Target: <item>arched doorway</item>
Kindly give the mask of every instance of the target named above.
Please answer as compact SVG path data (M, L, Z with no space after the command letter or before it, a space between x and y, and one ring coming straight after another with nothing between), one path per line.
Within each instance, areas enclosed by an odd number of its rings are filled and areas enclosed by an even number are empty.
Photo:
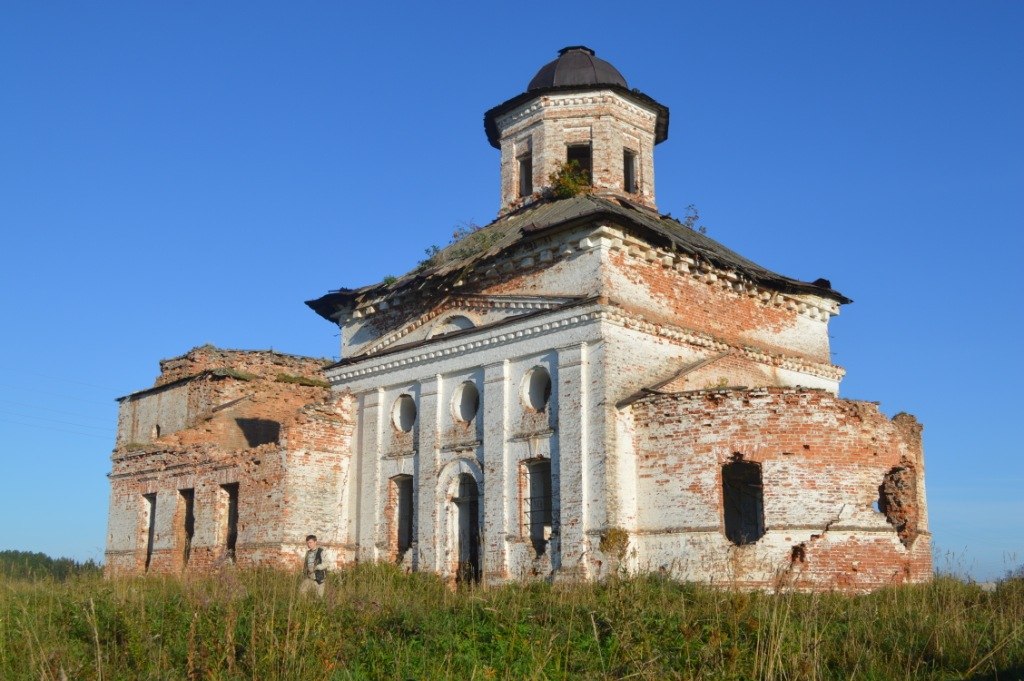
M458 476L458 485L456 494L451 500L456 510L455 516L457 533L456 544L457 565L455 571L456 581L460 583L475 583L480 581L481 575L479 511L479 490L475 477L467 473L463 473Z

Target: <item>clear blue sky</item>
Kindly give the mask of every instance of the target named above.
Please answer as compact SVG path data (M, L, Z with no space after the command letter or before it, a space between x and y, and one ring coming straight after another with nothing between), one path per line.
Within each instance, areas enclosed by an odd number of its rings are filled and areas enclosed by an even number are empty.
M679 216L696 203L711 236L770 268L808 281L823 276L856 301L832 321L834 360L848 369L842 395L880 401L886 414L909 410L924 422L931 523L939 551L955 553L955 567L986 579L1024 561L1020 257L1024 236L1024 2L823 2L640 4L609 2L442 6L431 3L5 3L0 10L0 286L4 332L0 338L0 546L82 558L102 558L117 396L152 385L160 360L203 343L325 356L337 354L336 331L301 302L334 288L365 284L413 267L429 244L445 244L456 224L491 221L498 208L498 153L486 143L482 112L523 90L535 71L565 45L586 44L619 68L629 82L671 108L670 138L656 152L658 206Z

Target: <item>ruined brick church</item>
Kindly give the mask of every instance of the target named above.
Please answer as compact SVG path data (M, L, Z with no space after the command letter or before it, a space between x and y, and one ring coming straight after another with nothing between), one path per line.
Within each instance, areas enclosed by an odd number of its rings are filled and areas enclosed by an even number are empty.
M680 579L758 587L865 589L929 579L932 573L920 424L906 413L888 420L873 403L838 398L843 370L830 360L828 322L849 300L823 279L807 283L769 271L655 208L654 148L668 138L669 108L628 85L618 70L585 47L569 47L537 72L524 92L485 112L487 142L500 151L500 213L492 223L466 234L402 277L355 289L340 288L306 304L342 332L341 361L204 346L163 362L155 386L121 398L112 469L106 560L108 573L205 571L223 565L298 567L306 533L317 533L333 564L385 560L456 581L599 578L614 573L659 572ZM588 184L579 194L550 186L568 173Z

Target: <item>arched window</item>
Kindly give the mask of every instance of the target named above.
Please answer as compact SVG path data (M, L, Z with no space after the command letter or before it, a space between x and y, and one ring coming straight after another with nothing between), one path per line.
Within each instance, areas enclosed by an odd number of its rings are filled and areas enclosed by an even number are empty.
M472 475L464 473L459 476L457 496L451 498L457 509L457 552L456 581L465 583L479 582L481 577L479 511L479 490L477 482Z
M761 465L736 459L722 467L722 478L725 533L730 542L737 545L753 544L765 534Z

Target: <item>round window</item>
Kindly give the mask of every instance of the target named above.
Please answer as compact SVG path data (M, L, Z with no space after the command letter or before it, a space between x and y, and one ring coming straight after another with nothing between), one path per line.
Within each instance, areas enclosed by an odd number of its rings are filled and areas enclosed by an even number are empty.
M453 414L456 420L465 423L469 423L477 415L479 408L479 393L475 384L471 381L466 381L458 386L453 396L452 403Z
M537 413L545 410L551 397L552 385L550 375L544 367L537 366L531 369L524 378L522 389L522 397L525 405Z
M403 432L410 432L415 424L417 413L416 403L412 396L408 394L402 394L395 402L392 412L392 420L395 428Z

